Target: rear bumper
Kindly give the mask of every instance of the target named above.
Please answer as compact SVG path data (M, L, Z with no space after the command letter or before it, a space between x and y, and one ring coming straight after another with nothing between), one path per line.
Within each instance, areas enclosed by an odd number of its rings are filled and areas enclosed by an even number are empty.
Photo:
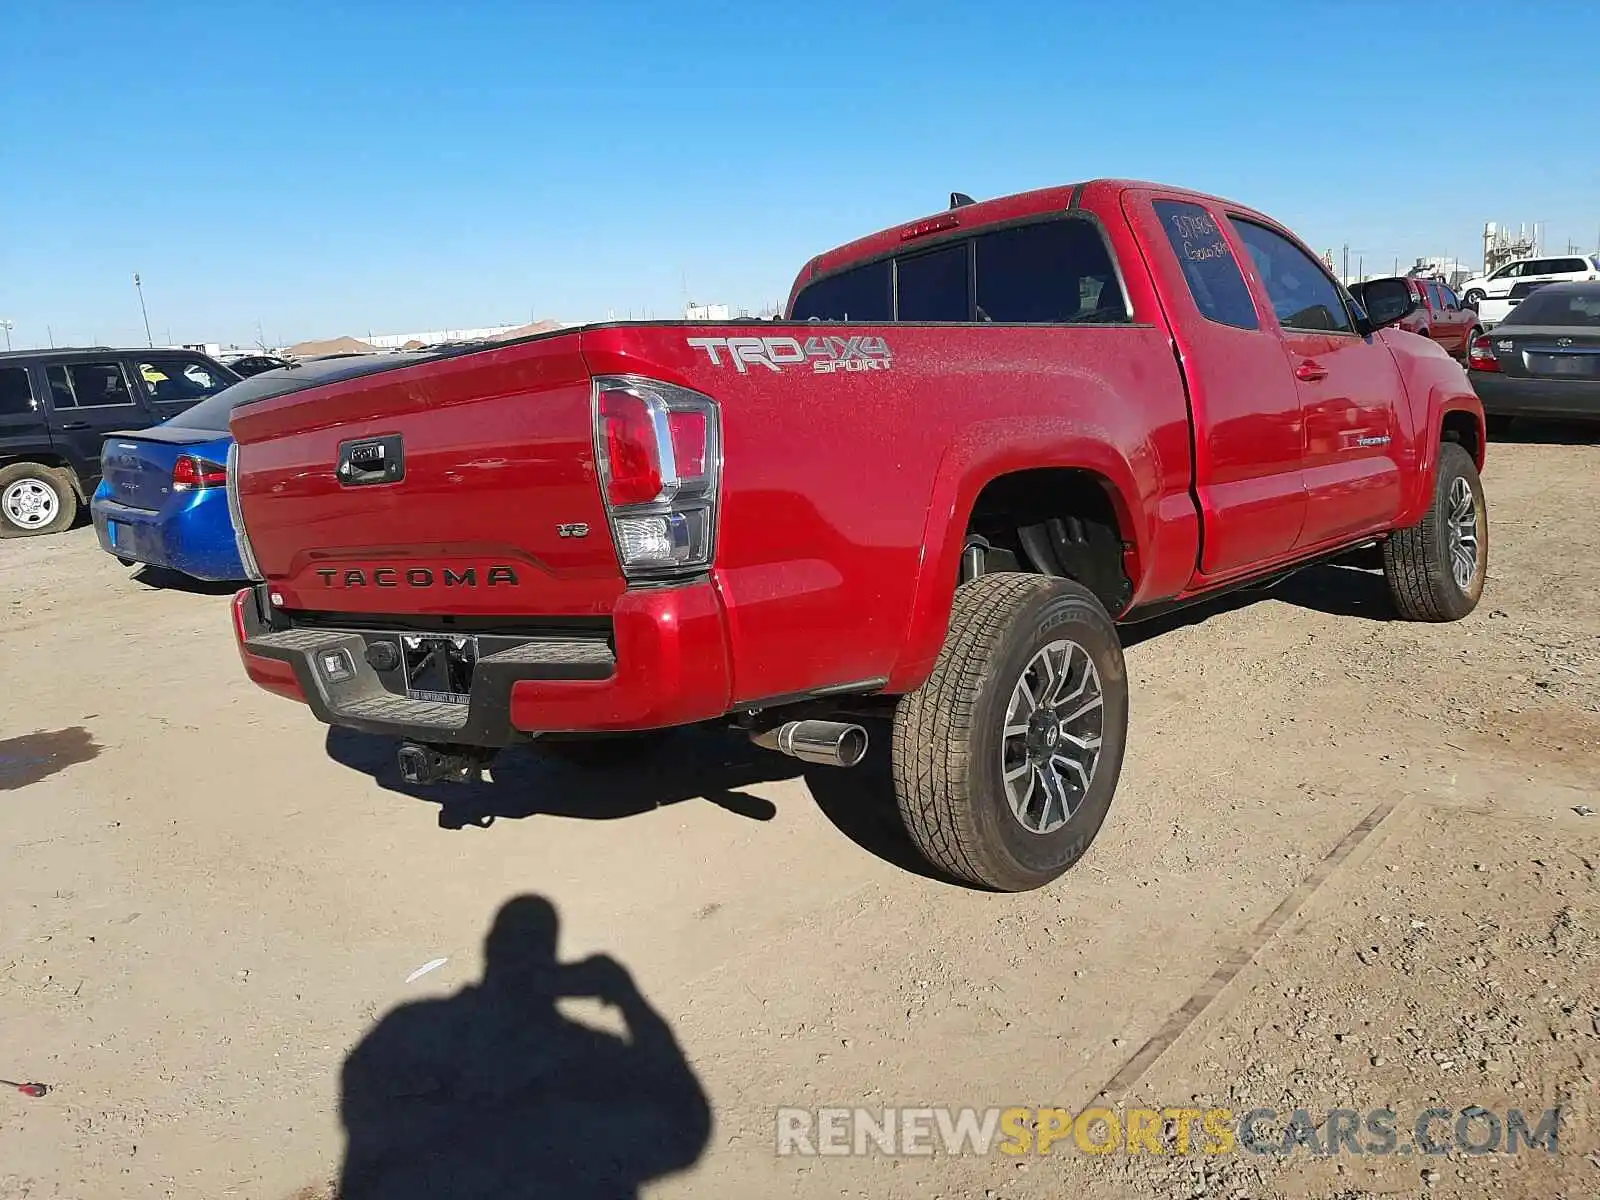
M1470 380L1488 415L1600 419L1600 380L1574 380L1516 377L1494 372L1472 371Z
M171 569L203 580L224 581L244 579L224 495L219 488L196 492L175 510L153 510L128 507L98 492L91 501L91 514L101 548L120 559ZM110 523L116 524L114 539Z
M616 604L610 640L535 638L477 660L467 705L411 699L387 690L365 659L366 631L274 626L265 617L259 588L240 591L232 602L235 631L247 675L266 690L307 703L324 723L427 742L502 746L545 732L607 732L662 728L715 719L730 711L732 688L724 614L717 593L708 581L684 586L625 592ZM331 683L323 667L324 657L342 650L353 677Z

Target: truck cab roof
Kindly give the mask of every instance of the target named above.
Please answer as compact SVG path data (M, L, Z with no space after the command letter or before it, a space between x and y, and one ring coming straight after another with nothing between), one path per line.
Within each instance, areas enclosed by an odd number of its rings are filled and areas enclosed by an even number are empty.
M1050 213L1085 207L1087 203L1108 201L1131 189L1150 189L1176 196L1191 196L1207 201L1221 200L1244 215L1264 219L1259 212L1229 200L1170 185L1131 179L1105 178L1054 186L957 206L878 231L819 254L802 268L790 297L809 281L847 267L904 250L909 243L923 241L936 242L940 236L1016 221L1023 221Z

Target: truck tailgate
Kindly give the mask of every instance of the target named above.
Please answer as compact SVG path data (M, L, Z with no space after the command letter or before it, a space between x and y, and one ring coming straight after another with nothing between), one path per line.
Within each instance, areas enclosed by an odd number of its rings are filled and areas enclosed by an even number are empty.
M286 609L349 614L595 616L609 614L623 585L597 480L592 428L591 385L575 331L457 357L411 364L243 406L230 422L238 445L236 485L247 534L259 566ZM354 452L358 467L340 472Z

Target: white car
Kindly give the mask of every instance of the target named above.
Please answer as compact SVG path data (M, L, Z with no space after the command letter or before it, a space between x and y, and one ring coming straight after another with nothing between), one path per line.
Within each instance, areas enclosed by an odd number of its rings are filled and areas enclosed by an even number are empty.
M1511 310L1533 288L1528 286L1554 282L1600 280L1600 255L1574 255L1558 257L1516 259L1487 275L1467 279L1458 289L1464 302L1476 308L1484 326L1491 326L1504 320Z

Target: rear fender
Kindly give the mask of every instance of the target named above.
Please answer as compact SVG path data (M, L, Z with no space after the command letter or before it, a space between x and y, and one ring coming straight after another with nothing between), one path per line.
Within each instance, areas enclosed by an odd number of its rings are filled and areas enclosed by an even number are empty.
M1405 385L1412 395L1426 394L1426 419L1417 423L1419 444L1416 448L1415 469L1410 474L1411 485L1395 523L1397 528L1409 528L1421 520L1432 502L1441 448L1446 439L1446 425L1470 424L1473 434L1468 448L1480 473L1486 461L1486 434L1483 408L1463 369L1455 361L1433 362L1413 360Z
M1139 567L1152 534L1146 514L1156 502L1140 503L1135 469L1101 433L1084 427L1082 421L1042 417L1030 419L1002 419L972 424L945 453L937 471L926 520L917 583L905 641L885 690L895 694L914 690L926 680L946 638L968 523L980 494L990 481L1015 472L1040 468L1067 468L1091 472L1104 479L1124 542L1133 546L1125 554L1125 567L1137 593L1140 577Z

